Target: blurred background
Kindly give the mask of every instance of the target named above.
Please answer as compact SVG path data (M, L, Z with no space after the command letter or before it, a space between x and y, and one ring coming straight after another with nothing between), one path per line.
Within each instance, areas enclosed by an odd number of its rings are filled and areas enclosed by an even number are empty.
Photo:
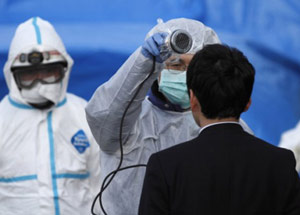
M69 53L75 62L71 75L68 91L89 100L96 88L109 79L136 48L142 44L146 34L156 23L157 18L161 18L165 21L170 19L183 17L195 19L214 29L223 43L236 47L245 53L256 69L256 77L250 110L241 116L254 131L255 135L273 144L278 145L281 133L295 126L300 117L300 0L294 0L156 0L54 0L0 0L0 65L2 69L6 61L10 43L16 28L19 24L34 16L38 16L51 22L61 37ZM7 88L2 71L0 75L0 101L8 92Z

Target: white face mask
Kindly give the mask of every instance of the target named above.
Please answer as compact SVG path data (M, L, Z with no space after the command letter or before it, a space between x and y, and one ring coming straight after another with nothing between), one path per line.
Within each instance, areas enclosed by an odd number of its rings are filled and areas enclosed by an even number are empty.
M61 83L49 84L45 84L37 83L33 88L29 89L23 89L21 90L21 94L24 100L29 103L38 104L43 103L49 101L54 102L52 103L57 104L59 101L61 95L62 87Z

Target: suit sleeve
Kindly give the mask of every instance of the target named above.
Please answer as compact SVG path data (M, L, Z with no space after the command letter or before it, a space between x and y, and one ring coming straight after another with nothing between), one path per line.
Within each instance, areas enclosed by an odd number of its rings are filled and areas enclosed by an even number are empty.
M158 158L157 154L153 154L150 158L148 162L141 196L139 208L139 215L146 215L161 214L159 215L169 214L169 198L168 187Z
M154 62L150 59L146 58L141 54L140 49L137 49L121 67L112 78L97 89L93 95L86 108L87 120L93 134L97 142L102 150L108 153L113 153L119 149L119 141L120 125L125 109L142 82L147 78L152 68ZM155 71L151 77L145 82L128 110L125 118L124 119L122 140L126 140L135 124L141 111L142 103L146 96L152 84L157 78L164 65L160 63L156 63Z
M296 168L299 173L300 173L300 121L299 121L295 128L289 130L284 132L281 136L280 142L279 145L280 147L289 149L289 150L293 151L294 154L297 162Z
M91 191L93 198L95 198L100 190L101 185L100 176L100 149L94 138L92 138L90 139L91 149L91 153L88 160L88 170L90 174L90 185ZM99 214L101 209L100 208L99 204L95 204L95 206L94 211L98 214ZM90 205L91 207L92 205L92 201Z
M296 163L295 158L292 152L290 152L289 161L290 159L290 171L291 175L290 179L290 192L289 197L287 201L287 205L286 209L287 209L285 214L290 215L299 215L300 213L300 181L299 176L296 170L295 169Z

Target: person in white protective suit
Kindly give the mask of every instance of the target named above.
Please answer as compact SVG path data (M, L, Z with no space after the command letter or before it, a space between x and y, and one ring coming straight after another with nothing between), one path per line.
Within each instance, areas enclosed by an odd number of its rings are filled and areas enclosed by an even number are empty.
M292 150L295 156L296 160L296 169L300 175L300 120L297 125L293 128L284 132L281 136L279 146L285 148Z
M93 134L101 148L101 181L112 171L116 169L120 161L120 144L119 140L120 124L125 108L143 81L153 72L143 85L130 106L123 121L122 134L122 140L124 156L122 167L139 164L146 164L151 154L196 137L199 133L200 129L194 121L189 106L189 97L186 86L185 71L194 53L200 49L206 44L220 43L216 33L210 28L198 21L184 18L178 18L165 22L160 21L147 35L144 45L136 50L126 61L112 78L97 89L86 108L88 122ZM102 196L103 208L108 215L130 215L137 214L140 196L145 172L145 168L141 167L119 171L104 191ZM178 29L185 30L191 35L193 42L190 51L185 54L174 54L166 45L165 41L171 33ZM250 133L251 131L243 121L243 125ZM156 69L152 68L154 64Z
M85 100L74 95L66 92L69 77L73 62L72 58L68 55L60 38L51 24L40 18L34 17L19 25L12 40L7 61L4 67L4 73L9 92L2 100L0 104L0 129L1 133L0 144L0 214L11 215L78 215L89 214L93 200L100 187L99 147L94 139L87 123L84 109L87 103Z

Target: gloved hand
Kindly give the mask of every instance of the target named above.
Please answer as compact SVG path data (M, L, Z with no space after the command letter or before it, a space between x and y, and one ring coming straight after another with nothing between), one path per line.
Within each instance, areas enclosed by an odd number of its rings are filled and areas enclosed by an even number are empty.
M156 61L160 63L161 63L167 59L171 56L172 52L167 46L165 43L165 38L166 38L168 34L164 32L160 32L152 35L152 36L145 40L144 44L143 44L141 52L146 57L152 59L154 55Z

